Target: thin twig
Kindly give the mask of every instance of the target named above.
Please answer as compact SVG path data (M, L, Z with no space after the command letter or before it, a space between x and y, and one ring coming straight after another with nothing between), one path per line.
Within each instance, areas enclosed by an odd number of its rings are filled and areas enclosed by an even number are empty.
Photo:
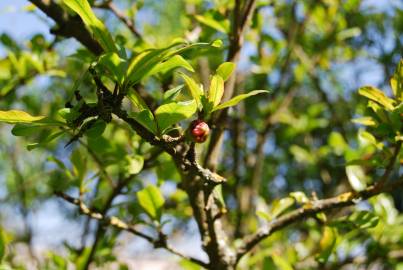
M401 176L399 180L388 185L380 184L378 183L380 182L385 183L393 170L393 166L396 161L400 148L399 145L396 150L379 182L372 185L360 192L346 192L335 197L326 199L311 201L299 208L281 216L271 222L266 226L262 227L254 234L243 239L243 243L237 251L237 262L248 252L261 241L271 235L275 232L291 224L321 212L336 208L339 208L355 204L358 201L364 200L381 193L392 190L397 187L401 187L403 184L403 180Z
M88 206L82 201L76 198L70 196L64 193L56 192L55 194L70 203L75 205L79 207L80 213L88 216L93 219L97 220L108 226L113 227L117 229L129 232L152 243L156 247L163 248L180 257L184 259L189 260L201 266L206 267L208 266L208 264L196 258L189 256L183 254L176 250L168 244L165 240L166 235L161 235L157 240L152 237L136 229L134 225L129 224L118 218L114 216L106 216L98 212L90 210Z

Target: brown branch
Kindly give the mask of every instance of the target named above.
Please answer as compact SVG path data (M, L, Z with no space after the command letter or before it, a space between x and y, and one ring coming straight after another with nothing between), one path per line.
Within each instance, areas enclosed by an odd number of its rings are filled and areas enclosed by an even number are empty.
M112 1L108 1L105 3L100 4L102 5L96 5L96 7L102 8L110 11L123 23L126 25L126 26L138 39L143 40L143 38L139 31L136 28L133 22L133 21L126 17L124 13L115 6Z
M234 9L233 18L232 31L229 38L230 42L227 59L227 61L235 63L239 62L239 55L244 41L243 36L249 21L255 9L256 4L256 0L249 0L246 5L245 9L241 10L240 0L236 0ZM220 151L223 141L224 129L222 128L227 119L228 110L224 109L214 116L213 122L215 122L216 128L213 130L204 163L207 168L215 170L217 166ZM236 72L234 72L225 84L225 89L223 97L223 101L229 100L233 95L236 82Z
M157 248L163 248L180 257L184 259L189 260L203 267L207 267L206 263L196 258L189 256L183 254L176 250L168 244L166 240L166 236L162 234L156 239L136 229L134 225L129 224L118 218L114 216L109 217L97 212L90 210L88 206L84 202L79 199L70 196L64 193L56 192L55 194L59 197L74 205L78 206L81 214L88 216L93 219L97 220L108 226L114 227L119 230L126 231L130 233L146 240L152 244Z
M73 16L64 11L62 7L51 0L28 0L33 4L45 13L49 17L53 19L57 24L57 29L52 29L51 32L53 34L63 36L68 38L73 37L81 43L96 55L100 55L103 51L103 50L99 43L93 38L91 34L87 29L81 19L77 16Z

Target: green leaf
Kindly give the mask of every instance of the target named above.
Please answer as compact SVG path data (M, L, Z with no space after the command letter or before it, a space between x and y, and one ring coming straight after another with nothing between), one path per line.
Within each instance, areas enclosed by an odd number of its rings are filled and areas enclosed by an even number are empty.
M210 45L213 47L220 48L224 45L223 44L222 40L216 39L218 40L214 40Z
M366 87L362 87L358 90L360 95L366 97L371 100L376 102L383 106L386 110L392 111L394 108L394 100L388 97L380 90L374 87L370 86L364 86Z
M223 109L229 107L237 105L239 102L251 96L253 96L262 93L269 93L269 91L265 90L255 90L246 94L242 94L235 97L230 100L219 105L214 108L213 108L212 112L215 111Z
M154 116L150 110L146 109L139 112L134 112L130 113L130 116L133 118L149 131L154 134L157 134L157 127L155 121Z
M279 200L275 200L272 204L271 210L269 215L271 218L272 219L278 216L288 209L292 206L294 205L295 201L293 198L287 197Z
M33 116L23 111L15 110L11 110L7 111L0 111L0 122L13 123L32 123L45 119L45 116Z
M298 191L294 192L291 192L289 195L290 197L294 199L297 203L302 204L309 202L309 199L304 192Z
M106 52L117 52L117 49L115 45L112 37L105 26L102 21L97 18L93 12L87 0L63 0L64 5L65 4L79 15L83 21L85 25L89 27L90 31L94 34L94 36L100 44L105 51Z
M197 107L195 101L191 100L192 101L178 102L172 102L162 105L156 109L155 114L159 128L162 133L169 127L177 123L182 120L189 118L197 111Z
M340 156L341 155L348 149L348 145L345 141L342 135L338 132L331 132L330 137L329 135L328 142L329 146L331 146L335 154Z
M166 61L160 63L153 68L153 69L146 75L151 76L158 73L165 73L174 69L179 68L181 67L186 69L189 71L194 72L193 68L183 57L179 55L175 55Z
M164 204L164 198L159 188L154 185L150 185L145 188L137 192L137 197L140 205L143 209L149 216L152 220L155 220L160 221L162 213L161 211Z
M88 137L95 138L96 138L102 135L106 127L106 122L100 119L98 119L95 123L91 125L91 126L85 133Z
M106 68L111 74L113 79L121 85L123 85L124 80L127 67L127 63L124 59L120 58L118 54L115 52L110 52L105 54L100 57L98 63Z
M376 126L377 124L377 122L371 117L360 117L362 118L357 118L352 120L353 124L354 123L360 124L366 126Z
M211 15L209 17L208 14L206 16L200 15L195 15L195 19L201 23L210 27L220 32L224 33L228 33L229 31L229 23L225 23L229 21L225 20L220 22L214 19Z
M153 49L145 51L134 57L130 62L127 72L127 79L129 84L133 84L137 83L147 76L157 64L164 60L164 54L170 47L163 49Z
M393 76L390 81L390 84L394 95L399 101L403 101L403 59L400 59L399 63L395 71Z
M209 103L213 104L212 105L212 108L216 107L221 101L222 97L224 93L224 82L223 78L219 75L214 75L211 80L210 85L210 87L208 93L208 97ZM209 111L211 110L206 110Z
M231 75L233 72L236 66L234 63L230 62L224 62L226 63L222 63L218 68L217 67L216 74L222 77L224 81L228 80Z
M163 96L164 103L167 103L175 100L176 98L180 93L184 86L183 84L182 84L165 92Z
M319 255L315 258L321 263L326 263L328 260L336 245L338 236L337 229L329 226L324 226L323 231L322 238L320 242L320 247L321 251Z
M138 174L142 169L144 165L144 160L143 156L139 155L133 155L135 156L128 157L128 164L126 168L126 171L131 175Z
M148 106L139 94L138 92L132 89L130 90L129 90L126 96L133 104L137 109L141 111L144 110L149 110Z
M379 217L373 213L368 211L357 211L359 212L355 212L349 216L343 217L331 223L331 226L335 226L339 228L344 228L349 230L356 229L360 229L360 230L372 228L376 226L379 222Z
M11 133L15 136L29 136L33 134L38 132L38 128L42 127L39 125L34 125L20 124L16 124L11 131Z
M180 73L181 77L184 79L187 86L189 90L191 95L194 99L196 102L197 107L199 110L202 109L201 97L204 95L202 88L199 87L199 86L193 79L182 73Z
M59 137L64 134L64 131L61 131L54 133L48 136L39 142L37 143L28 144L27 146L27 150L30 151L36 148L43 146L45 146L55 139Z
M6 249L6 245L5 240L4 238L2 229L0 227L0 263L4 257Z
M350 184L355 191L361 191L365 189L367 185L367 178L364 170L361 166L357 165L351 165L346 167L346 174L348 178Z

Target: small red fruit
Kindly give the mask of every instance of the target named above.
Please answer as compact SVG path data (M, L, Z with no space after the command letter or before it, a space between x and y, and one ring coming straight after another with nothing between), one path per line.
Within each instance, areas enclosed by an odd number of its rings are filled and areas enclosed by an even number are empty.
M210 129L207 123L202 120L198 119L191 122L190 127L190 132L192 136L194 141L198 143L202 143L202 142L206 141L207 138L210 131Z

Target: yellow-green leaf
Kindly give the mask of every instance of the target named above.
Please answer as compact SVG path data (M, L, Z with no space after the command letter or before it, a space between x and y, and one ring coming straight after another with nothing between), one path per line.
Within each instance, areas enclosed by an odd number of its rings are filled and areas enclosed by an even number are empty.
M151 76L158 73L165 73L176 68L180 68L181 67L186 69L189 71L194 72L193 68L183 57L179 55L175 55L166 61L158 64L149 72L148 76Z
M359 90L359 94L368 98L371 100L376 102L383 106L383 107L391 112L394 108L394 100L388 97L380 90L374 87L370 86L364 86L366 87L361 87Z
M162 133L169 127L177 123L182 120L189 118L197 111L197 107L195 101L191 100L192 101L178 102L172 102L164 104L157 108L155 112L155 116L157 120L158 127Z
M32 123L40 120L45 119L45 116L33 116L23 111L15 110L11 110L9 111L0 111L0 122L13 123Z
M321 263L326 263L328 259L333 251L335 247L337 242L337 238L338 234L336 229L328 226L325 226L323 230L322 238L320 242L320 246L321 252L317 257L317 260Z
M222 77L224 81L228 80L229 76L230 77L234 70L236 66L234 63L230 62L224 62L226 63L222 63L218 68L217 67L216 74L221 76Z
M98 19L93 12L87 0L63 0L64 5L65 4L80 16L86 26L88 26L90 30L94 35L94 36L106 52L117 52L117 49L114 43L113 39L111 35L101 20Z
M269 93L269 91L265 90L255 90L246 94L242 94L235 97L230 100L219 105L214 108L213 108L212 112L215 111L223 109L229 107L237 105L239 102L251 96L253 96L262 93Z
M161 214L161 209L164 204L164 198L159 188L154 185L150 185L136 193L140 205L143 209L150 217L151 219L159 221L161 217L162 213Z
M208 98L209 102L213 104L213 107L217 106L221 101L222 97L224 93L224 82L223 78L219 75L214 75L211 80L210 85L210 87L208 93Z
M119 83L121 85L122 85L124 80L127 67L127 64L125 60L119 57L119 55L115 52L108 52L100 57L99 60L99 64L105 67L110 73L113 79Z
M199 86L193 79L182 73L180 73L180 74L185 81L186 84L190 92L190 93L195 100L196 102L197 108L201 109L202 107L201 98L204 94L202 89Z

